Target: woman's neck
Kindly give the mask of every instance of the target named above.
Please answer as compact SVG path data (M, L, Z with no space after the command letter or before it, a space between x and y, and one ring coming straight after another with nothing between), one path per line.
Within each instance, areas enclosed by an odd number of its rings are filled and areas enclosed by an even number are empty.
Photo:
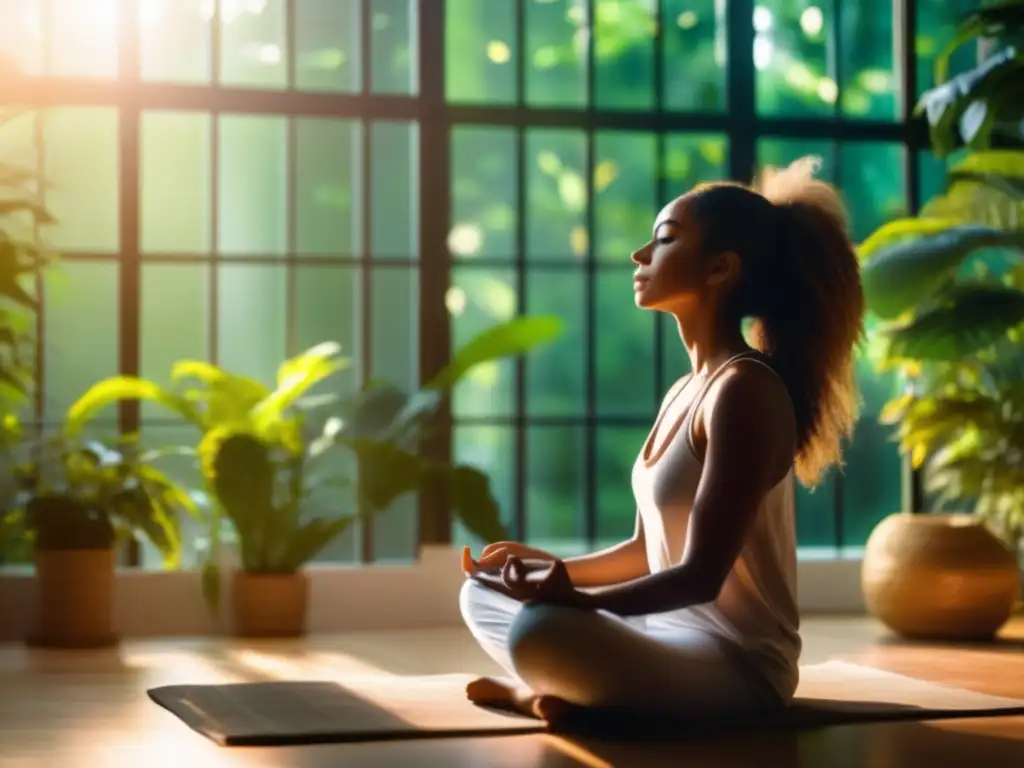
M696 376L711 373L731 357L750 349L743 335L741 325L733 321L726 321L717 316L704 314L700 316L681 311L673 312L677 324L680 337L689 357L692 371Z

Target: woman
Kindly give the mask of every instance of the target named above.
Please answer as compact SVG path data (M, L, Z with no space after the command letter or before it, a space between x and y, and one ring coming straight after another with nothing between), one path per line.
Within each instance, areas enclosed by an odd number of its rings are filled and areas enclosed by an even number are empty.
M850 435L857 413L851 355L862 331L863 296L842 202L833 187L813 177L818 160L806 157L781 170L769 169L750 187L729 183L703 185L665 206L654 223L653 239L633 254L636 306L673 314L693 370L670 389L631 473L637 512L634 537L603 552L565 560L513 542L490 544L477 562L463 558L469 577L460 597L464 620L483 648L510 674L510 679L483 678L469 685L466 695L479 703L514 706L551 721L575 707L618 707L670 716L750 714L786 707L796 691L801 644L796 596L796 548L793 477L813 487L827 468L840 463L842 440ZM754 319L747 344L742 327L746 319Z

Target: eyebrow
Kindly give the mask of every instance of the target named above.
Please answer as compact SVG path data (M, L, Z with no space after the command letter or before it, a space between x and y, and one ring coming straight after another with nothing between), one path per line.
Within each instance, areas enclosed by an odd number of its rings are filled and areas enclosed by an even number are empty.
M661 226L667 225L671 225L680 228L683 226L680 222L674 219L668 218L670 219L665 219L656 223L651 233L656 233Z

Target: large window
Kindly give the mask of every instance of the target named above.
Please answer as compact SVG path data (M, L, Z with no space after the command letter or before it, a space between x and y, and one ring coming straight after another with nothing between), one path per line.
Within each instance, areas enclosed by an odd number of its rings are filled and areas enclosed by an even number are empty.
M630 469L664 390L687 369L673 323L632 307L629 253L646 240L657 209L698 180L748 177L755 167L815 152L848 200L857 237L919 204L941 178L923 156L924 139L905 119L918 94L930 85L930 64L961 12L977 3L898 0L200 0L1 0L0 51L31 77L4 92L35 110L0 129L0 151L13 155L39 144L50 184L47 200L60 220L52 238L64 261L45 284L37 422L50 425L88 384L118 371L164 379L174 359L203 358L268 381L282 357L325 338L340 340L356 362L343 387L381 376L410 387L440 366L452 348L493 322L521 312L558 314L567 330L557 344L523 362L480 367L454 396L450 437L436 446L487 469L514 535L569 553L619 538L633 529ZM798 500L800 544L826 554L861 545L877 519L901 507L901 460L876 415L892 384L857 363L866 407L842 472ZM321 559L343 561L413 557L418 541L466 540L429 499L410 499L333 546ZM155 409L125 406L100 429L140 431L150 446L193 441L195 434Z

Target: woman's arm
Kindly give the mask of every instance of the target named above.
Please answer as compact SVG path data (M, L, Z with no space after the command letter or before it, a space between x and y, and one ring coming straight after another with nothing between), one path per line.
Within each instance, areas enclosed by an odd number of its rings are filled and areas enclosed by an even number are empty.
M704 468L692 508L684 554L678 566L591 594L579 594L579 604L625 616L654 614L714 601L744 544L752 522L766 493L779 481L792 463L795 428L787 393L773 373L757 366L742 366L726 373L715 386L714 400L709 394L705 420L707 439Z
M572 584L578 588L601 587L624 583L649 574L642 522L638 511L633 538L598 552L565 559L564 563Z

